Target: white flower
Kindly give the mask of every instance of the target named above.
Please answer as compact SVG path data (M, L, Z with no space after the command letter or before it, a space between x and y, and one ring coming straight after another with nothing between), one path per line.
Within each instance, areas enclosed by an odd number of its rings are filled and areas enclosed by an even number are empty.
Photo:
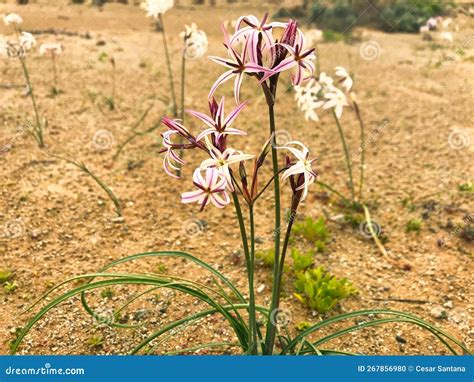
M201 40L188 39L186 42L183 52L183 54L186 60L195 60L200 58L206 53L207 49L207 44L203 43L203 41Z
M200 169L202 170L210 168L214 168L218 169L221 174L226 178L227 184L231 191L233 191L232 179L230 171L229 165L241 162L250 159L254 158L254 155L246 154L240 151L229 148L222 152L221 152L215 147L210 143L209 139L206 139L207 147L208 147L211 158L204 160L201 164Z
M320 101L312 99L310 99L305 103L301 106L301 110L304 111L305 120L308 121L312 120L316 122L319 121L318 114L317 116L316 109L324 105L324 101Z
M452 18L449 17L447 18L442 21L442 25L443 29L446 29L450 27L452 23Z
M342 86L345 90L346 92L350 92L351 89L353 85L353 81L352 79L346 70L346 69L340 66L336 66L335 68L335 72L336 76L340 77L342 82Z
M50 53L54 55L58 55L62 53L62 45L59 43L42 43L39 49L39 53L40 55L44 55Z
M197 26L194 22L190 24L192 25L185 25L185 30L181 32L180 32L179 36L186 39L187 38L191 37L192 34L198 32Z
M306 40L307 38L308 45L312 47L316 46L319 42L323 40L323 31L318 29L310 29L312 30L308 30L305 34Z
M333 79L324 72L321 72L319 76L319 83L323 86L329 87L333 85Z
M20 24L24 21L23 20L18 14L14 13L11 13L4 15L3 20L4 24L8 26L8 25L15 24Z
M341 118L344 106L348 106L347 97L342 91L337 88L333 87L331 92L326 93L325 98L329 100L324 104L323 109L334 108L335 115L339 120Z
M452 43L454 39L453 34L450 32L441 32L440 35L440 39L448 42Z
M167 11L172 8L174 4L174 0L146 0L145 2L141 3L141 7L147 11L147 17L151 17L158 18L158 15L163 14Z
M324 104L324 101L318 99L318 95L322 89L321 85L313 79L309 80L305 86L295 86L295 92L296 90L295 98L297 101L298 106L305 114L305 119L307 120L318 121L319 119L316 113L316 109L320 107Z
M27 51L29 50L36 45L36 41L34 37L31 33L26 32L22 32L20 37L19 38L19 42L20 48Z
M208 45L208 41L206 33L204 31L197 29L196 23L192 23L191 26L185 25L185 31L181 32L180 35L184 40L185 44L183 51L184 58L188 60L193 60L197 59L201 57L206 53Z
M430 29L429 26L425 25L424 25L419 28L419 32L422 34L428 34Z
M291 177L299 174L303 174L304 178L302 183L300 185L297 178L292 181L296 186L296 191L303 190L302 201L306 198L308 191L308 187L315 181L316 175L311 166L312 162L316 159L309 160L309 150L305 145L298 141L289 141L286 145L276 148L279 149L285 149L290 151L296 158L296 162L284 171L282 178L283 181ZM302 149L298 149L292 146L300 146Z

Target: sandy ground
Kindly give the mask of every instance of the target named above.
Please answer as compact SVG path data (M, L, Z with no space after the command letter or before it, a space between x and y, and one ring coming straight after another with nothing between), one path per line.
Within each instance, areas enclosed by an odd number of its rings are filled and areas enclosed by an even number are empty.
M11 150L1 155L0 228L0 269L14 269L18 289L12 293L0 292L0 353L6 353L14 331L33 315L22 311L54 284L74 275L94 272L113 260L139 252L169 249L187 251L212 264L245 291L244 263L239 254L239 235L231 206L222 211L210 208L199 214L198 207L179 204L179 193L191 189L189 179L194 166L186 167L183 181L170 180L161 168L159 130L130 143L112 167L110 162L118 144L130 135L130 128L152 102L154 106L139 129L151 127L165 110L164 104L151 98L168 94L161 38L139 8L108 5L103 12L87 7L28 6L20 9L0 4L0 13L16 10L25 18L24 30L56 29L77 32L79 36L37 34L38 42L58 39L66 48L58 61L60 96L50 97L51 62L35 53L27 58L42 114L49 120L45 136L47 150L38 150L32 138L17 131L33 116L29 97L22 97L22 89L3 85L24 85L18 62L0 62L0 144L11 144ZM370 62L359 55L360 44L326 43L320 45L321 69L331 73L335 65L343 65L355 74L356 90L371 141L367 148L367 186L365 196L372 206L372 218L379 223L388 239L386 247L395 264L389 263L372 242L364 238L358 230L329 221L331 240L324 254L316 254L315 263L324 265L337 276L349 278L359 289L359 296L345 300L333 314L368 308L390 308L411 312L440 326L472 347L474 337L472 272L473 244L456 236L467 214L472 217L473 194L457 190L459 185L473 180L473 32L473 21L462 17L455 19L460 27L453 44L434 45L417 35L389 34L366 30L363 34L364 41L376 41L381 48L380 56ZM77 299L66 302L40 322L26 340L21 352L31 354L125 353L146 336L170 320L203 308L203 304L170 292L158 291L132 304L125 315L126 322L145 324L136 329L112 329L96 323L83 311ZM307 123L297 109L291 92L286 92L282 84L276 109L277 127L283 136L305 141L316 155L321 180L348 194L344 164L337 131L329 115L322 116L320 123ZM330 347L371 354L443 354L447 351L421 330L401 324L366 330L333 342ZM176 78L180 62L180 32L184 24L194 21L210 36L209 54L222 55L220 23L250 11L237 7L227 8L174 9L165 15ZM238 124L250 134L237 140L236 147L247 152L257 151L266 139L268 131L264 100L252 79L245 79L241 98L250 101ZM210 317L157 345L155 352L160 353L205 342L235 340L220 318ZM190 108L205 111L207 91L223 69L204 59L188 63L186 105ZM129 271L168 272L209 284L212 279L197 268L176 259L139 261L119 269ZM122 201L125 221L119 222L107 197L87 175L49 153L59 153L84 162L107 182ZM303 215L318 218L325 212L331 217L341 213L333 199L322 199L316 186L300 210ZM272 217L270 192L256 208L260 250L270 247ZM290 331L301 321L316 322L320 320L294 298L292 285L288 282L282 304L291 314ZM112 298L93 297L94 306L105 314L141 289L125 286L115 289ZM109 111L103 100L112 92L111 65L98 59L103 52L116 60L116 110ZM359 129L349 109L341 119L352 150L357 149ZM266 285L257 300L268 305L270 293L270 270L259 266L256 285ZM413 218L424 219L420 232L405 233L406 223ZM453 134L463 133L460 146L451 145ZM101 337L102 346L91 347L89 342ZM187 155L189 163L199 163L200 159ZM390 299L422 300L418 302L397 302ZM289 189L284 189L284 202L288 204ZM188 119L190 128L198 129L196 122ZM265 9L254 8L252 12L261 15ZM229 85L222 92L232 98ZM439 247L438 240L445 238L447 245ZM442 318L435 318L440 310L446 311ZM402 205L407 199L414 208ZM330 333L326 330L314 338ZM309 244L298 244L308 250ZM8 33L2 25L0 33Z

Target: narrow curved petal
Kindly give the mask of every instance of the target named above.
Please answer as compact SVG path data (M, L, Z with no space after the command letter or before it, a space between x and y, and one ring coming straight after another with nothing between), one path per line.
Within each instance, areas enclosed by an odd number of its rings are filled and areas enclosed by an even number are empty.
M226 128L230 126L236 118L242 109L246 106L246 102L243 102L233 110L232 111L226 118L223 125Z
M218 134L218 132L215 128L211 128L203 131L196 137L196 141L200 141L207 136L211 134Z
M238 104L240 103L240 90L243 79L243 77L242 73L239 73L236 77L234 83L234 97L237 105Z
M286 180L289 176L299 174L304 172L305 168L304 164L300 162L298 162L292 166L285 171L282 177L283 180Z
M220 192L222 193L215 193L211 194L210 199L211 197L211 202L218 208L224 208L228 203L229 205L230 200L229 196L224 192Z
M215 123L213 119L206 115L200 112L191 110L186 110L187 113L192 115L200 120L208 126L213 129L215 129Z
M200 202L202 199L205 193L201 190L197 190L193 191L187 192L181 194L181 202L183 203L187 203Z
M217 88L218 87L222 84L229 80L231 78L237 74L233 73L235 72L231 70L226 72L225 72L221 75L218 78L211 88L210 92L209 93L208 98L211 99Z
M223 58L215 56L208 56L208 60L209 59L214 62L227 67L234 69L236 68L235 63L233 66L233 62Z

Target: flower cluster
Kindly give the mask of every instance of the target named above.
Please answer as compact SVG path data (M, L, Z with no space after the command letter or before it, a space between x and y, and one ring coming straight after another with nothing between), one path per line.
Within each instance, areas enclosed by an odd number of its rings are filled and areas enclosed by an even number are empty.
M22 17L15 13L10 13L5 15L4 14L3 21L6 26L11 25L18 25L22 23L23 21Z
M146 10L147 14L147 17L151 17L158 18L158 16L163 14L167 11L172 8L174 4L174 0L147 0L141 3L141 7Z
M202 130L195 135L179 121L165 117L162 122L168 128L162 135L164 148L160 151L165 153L163 164L166 173L172 177L178 178L177 172L185 162L180 154L183 150L198 149L206 153L207 157L194 171L193 183L197 190L182 193L182 203L198 203L202 208L211 203L219 209L230 203L229 193L240 192L250 205L258 197L257 188L257 173L263 164L274 136L267 141L259 155L248 154L230 147L229 138L236 135L247 135L244 131L235 127L235 121L247 103L240 101L240 90L244 75L255 77L260 85L270 87L276 83L279 74L285 71L291 72L292 84L299 85L312 77L315 71L314 60L314 49L308 48L305 37L292 19L287 23L267 22L267 15L260 21L254 16L241 17L235 24L235 33L230 37L223 26L224 44L228 54L228 58L210 57L212 61L230 68L218 78L211 88L209 95L209 114L187 109L187 113L196 118L202 125ZM282 180L289 180L293 190L299 201L306 197L309 185L314 182L316 175L310 166L313 161L309 159L309 151L301 142L293 141L276 149L287 150L295 159L288 157ZM219 85L234 78L234 95L237 105L229 114L225 114L225 100L223 96L218 103L213 97ZM203 44L205 34L198 31L196 25L190 25L181 36L186 40L193 40ZM249 188L245 163L253 159L252 184ZM238 172L232 166L238 166ZM207 37L205 43L207 49ZM274 37L280 36L279 40Z
M304 111L306 120L318 121L319 119L316 110L321 107L324 109L334 109L335 114L339 120L342 115L344 107L349 105L348 100L348 95L353 96L351 92L353 84L353 80L344 67L338 66L335 69L336 81L324 72L320 73L319 78L310 80L303 86L295 86L295 96L299 108Z
M8 39L0 35L0 55L5 57L14 58L20 58L25 56L26 52L32 49L36 45L36 41L34 37L31 33L25 32L21 32L20 36L15 39Z
M25 32L21 32L17 38L9 39L5 37L0 35L0 56L12 58L20 58L25 56L26 52L32 49L36 45L36 41L34 37L31 33ZM17 14L13 13L5 14L3 18L4 25L8 26L12 25L15 31L18 31L17 26L23 22L22 17Z
M442 41L446 41L450 43L454 41L454 34L447 29L452 29L453 20L450 17L446 18L439 16L437 17L432 17L428 19L424 25L420 26L419 31L425 37L430 38L430 32L435 31L439 31L438 39ZM456 31L458 30L458 26L454 25L454 30Z
M183 55L186 60L195 60L200 58L206 53L208 45L208 40L206 35L204 31L197 29L196 23L193 23L189 26L185 24L185 31L180 33L180 37L182 37L184 41Z
M267 81L276 82L279 74L285 71L291 71L291 80L294 85L299 85L312 77L315 70L314 60L316 59L313 48L309 48L304 35L301 30L297 27L296 22L291 20L287 23L275 22L267 22L268 14L260 21L254 16L250 15L238 18L235 28L235 32L232 36L228 36L227 30L223 27L224 39L224 45L227 49L228 57L209 57L215 62L228 68L217 80L212 87L208 97L212 97L218 86L234 78L234 96L238 105L240 90L244 74L256 77L260 83ZM281 35L280 39L274 37Z

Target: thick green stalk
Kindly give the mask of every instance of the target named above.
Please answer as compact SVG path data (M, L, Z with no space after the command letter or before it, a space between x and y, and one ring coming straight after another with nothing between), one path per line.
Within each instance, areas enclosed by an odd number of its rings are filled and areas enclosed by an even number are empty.
M234 206L239 224L240 233L241 233L242 244L246 262L247 275L249 280L249 298L251 293L254 293L250 291L251 272L253 277L253 269L251 269L251 258L246 231L245 225L239 200L235 190L232 195ZM254 341L255 336L253 333L254 328L253 323L252 312L249 306L249 352L253 352L256 347Z
M169 82L170 91L172 100L172 111L175 118L178 116L177 107L177 102L175 90L174 85L173 74L172 70L170 57L167 43L165 27L164 20L161 13L159 15L159 21L161 25L162 29L162 35L165 54L167 66Z
M279 296L275 292L278 287L278 280L280 257L281 217L280 204L280 182L278 174L278 155L274 144L272 144L272 161L274 180L275 217L274 242L274 264L273 271L272 298L270 312L272 312L279 307ZM270 320L268 319L265 343L265 354L271 355L273 352L274 343L276 334L276 325ZM276 130L274 112L274 105L273 101L269 102L267 97L268 108L269 114L270 134L275 134Z
M256 317L255 302L254 279L255 249L255 232L254 213L253 206L249 205L249 210L250 238L250 259L248 280L249 282L249 314L250 318L249 323L250 330L252 333L252 340L250 343L250 354L258 354L257 339L257 328Z
M35 97L28 70L24 58L20 56L19 58L27 84L29 92L30 97L32 101L34 111L36 120L36 127L34 136L40 148L44 148L43 132L38 110Z
M357 103L354 101L353 103L355 112L360 126L360 147L361 151L360 168L359 192L359 200L362 201L363 194L364 178L365 151L365 128L363 120L360 113L360 110Z
M296 218L296 214L298 205L301 197L293 197L293 198L290 216L288 222L287 230L286 231L282 249L277 278L276 289L273 293L276 295L276 300L279 302L281 294L281 289L282 279L284 268L284 264L292 229L293 224ZM275 309L279 308L277 306ZM274 323L277 324L277 322Z
M353 179L352 167L349 155L349 153L345 138L344 133L340 124L339 120L336 115L333 109L332 108L332 113L336 123L340 136L341 141L343 148L347 167L348 171L350 186L352 199L354 202L355 198L355 191Z

